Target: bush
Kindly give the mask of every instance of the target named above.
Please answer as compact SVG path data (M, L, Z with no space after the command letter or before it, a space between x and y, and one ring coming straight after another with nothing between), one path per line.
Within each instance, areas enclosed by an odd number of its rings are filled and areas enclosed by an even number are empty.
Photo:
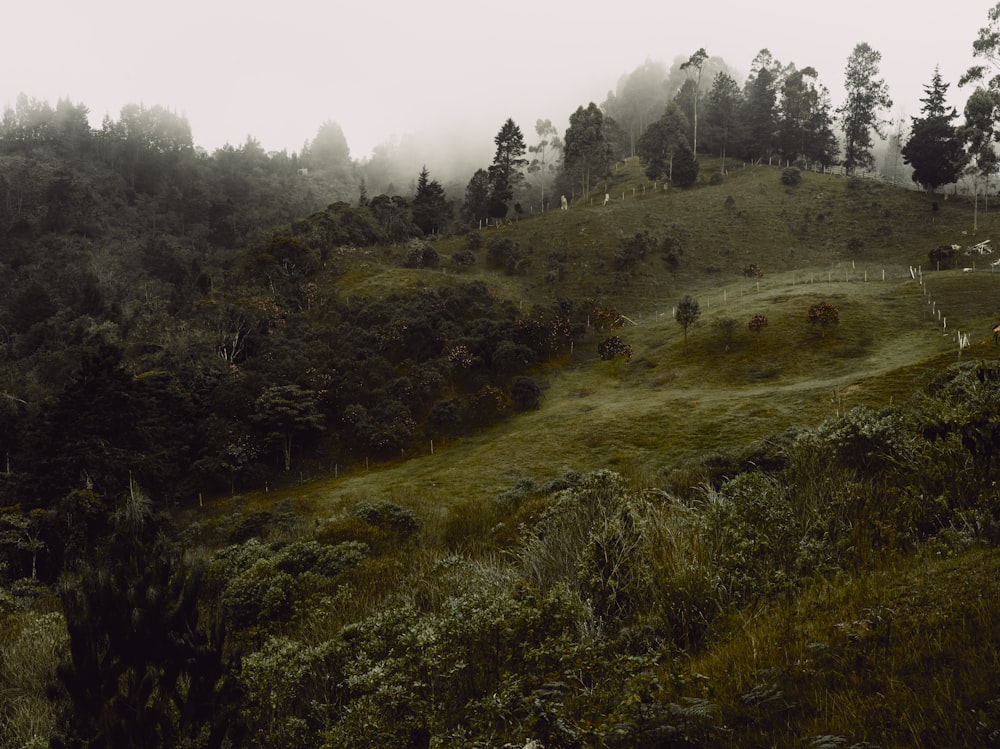
M800 170L795 167L787 167L782 171L781 178L782 185L791 186L795 186L800 184L802 180L802 176Z
M483 238L481 233L477 231L471 231L466 236L466 248L470 251L475 251L480 249L483 244Z
M428 243L415 239L411 239L407 246L407 255L404 265L410 268L430 268L437 267L439 260L439 256L436 250Z
M420 519L412 510L387 501L366 501L358 504L354 509L354 514L370 525L382 529L391 530L401 539L408 538L418 531L422 524Z
M314 541L292 542L281 548L274 556L275 567L280 571L296 576L306 573L311 573L327 577L335 577L345 570L357 566L370 552L367 544L355 541L341 543L333 546Z
M476 262L476 257L472 250L465 249L452 254L452 262L456 265L466 267L474 265Z
M709 179L709 184L712 186L717 186L723 184L724 178L721 172L714 172Z
M224 590L220 602L227 620L235 630L244 630L265 623L284 620L292 613L292 603L295 597L296 583L294 578L287 573L279 571L270 559L260 559L251 567L230 581Z
M604 339L598 346L598 353L601 359L607 361L623 358L627 361L631 359L632 351L631 346L623 341L619 336L615 335Z
M518 256L518 246L513 240L503 237L496 237L491 239L487 246L487 260L492 267L502 268L506 268L511 259Z
M520 376L515 378L511 386L511 399L516 409L523 411L536 409L540 406L541 389L535 380L524 376Z

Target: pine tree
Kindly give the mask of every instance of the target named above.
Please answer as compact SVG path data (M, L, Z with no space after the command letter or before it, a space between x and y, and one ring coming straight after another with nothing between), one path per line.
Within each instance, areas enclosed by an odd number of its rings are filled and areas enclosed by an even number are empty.
M489 169L491 192L491 203L495 205L506 204L513 200L515 191L525 177L523 171L528 162L525 157L526 147L522 132L512 119L508 118L494 139L496 151L493 163Z
M708 95L705 118L709 148L720 155L722 162L721 170L725 173L725 162L727 147L734 139L734 133L739 123L738 114L742 101L742 94L735 80L727 73L719 72Z
M777 143L779 116L777 99L782 80L782 66L766 48L760 51L753 61L751 73L744 86L743 106L741 116L744 137L742 148L743 156L750 159L766 157L770 157Z
M427 168L424 166L419 176L416 193L412 204L413 220L425 235L436 233L446 229L452 218L452 208L440 183L435 180L430 180Z
M903 160L914 168L912 179L933 194L937 187L951 183L957 180L967 160L963 145L955 127L951 123L957 116L957 111L946 104L947 85L942 79L936 67L931 83L925 87L926 98L922 99L924 117L913 119L910 138L902 149Z

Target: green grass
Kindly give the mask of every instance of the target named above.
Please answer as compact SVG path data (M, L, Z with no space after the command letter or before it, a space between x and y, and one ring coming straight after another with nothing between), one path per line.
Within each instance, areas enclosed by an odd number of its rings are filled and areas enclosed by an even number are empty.
M742 615L717 642L688 664L690 674L705 674L717 688L714 697L726 712L726 722L734 728L730 746L800 747L804 737L827 735L846 737L850 743L867 741L882 748L967 746L980 725L990 731L1000 728L995 674L1000 673L1000 595L995 585L983 584L1000 573L1000 554L995 549L971 551L954 558L927 556L894 560L886 567L864 575L820 581L796 597ZM754 701L750 695L768 695L769 700ZM753 718L753 731L742 728Z

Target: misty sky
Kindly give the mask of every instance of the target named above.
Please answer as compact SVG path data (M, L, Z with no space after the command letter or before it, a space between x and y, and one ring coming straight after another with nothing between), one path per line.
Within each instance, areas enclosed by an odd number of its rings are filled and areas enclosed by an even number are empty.
M328 118L342 125L353 158L365 158L375 145L405 134L433 132L449 139L484 140L488 151L504 119L513 117L531 144L536 119L548 118L563 131L571 112L590 101L601 103L620 78L651 58L668 64L703 47L744 75L757 52L766 46L778 61L816 68L836 107L841 102L845 62L856 44L865 41L882 54L882 72L896 106L892 115L919 115L920 100L937 64L959 111L972 90L957 88L958 77L972 64L971 45L996 0L961 0L924 7L900 0L758 0L583 2L524 0L482 3L465 0L354 0L259 2L252 0L178 0L158 5L119 0L36 0L5 9L0 56L0 106L14 104L19 91L54 105L60 97L89 106L95 127L107 113L116 118L125 103L159 104L187 117L196 144L211 151L227 142L239 146L252 134L266 150L299 151Z

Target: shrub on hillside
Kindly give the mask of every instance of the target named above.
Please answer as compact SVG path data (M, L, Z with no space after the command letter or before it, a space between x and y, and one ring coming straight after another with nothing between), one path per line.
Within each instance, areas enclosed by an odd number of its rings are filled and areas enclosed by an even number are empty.
M513 259L519 256L519 251L517 243L510 239L505 237L495 237L487 244L487 261L492 267L501 268L506 268Z
M598 353L601 359L607 361L615 360L620 358L629 361L632 355L632 350L631 346L623 341L619 336L615 335L604 339L598 346Z
M511 398L515 408L522 411L536 409L540 406L541 389L536 381L530 377L522 376L514 377L511 387Z
M401 540L408 538L419 530L422 524L418 515L412 510L387 501L367 501L359 503L354 509L354 513L370 525L395 532Z
M464 267L475 265L476 261L476 257L472 250L467 249L453 253L451 257L453 264Z
M466 244L466 249L473 251L479 250L483 244L483 238L481 233L477 231L471 231L465 236Z
M309 573L326 577L335 577L345 570L358 565L369 553L369 547L360 541L344 542L333 546L315 541L297 541L281 547L274 555L274 564L278 570L296 576Z
M789 186L796 186L800 184L802 180L801 171L795 167L787 167L782 170L781 179L782 184Z
M430 268L437 267L439 260L438 252L428 243L417 239L411 239L407 246L407 255L404 265L410 268Z

